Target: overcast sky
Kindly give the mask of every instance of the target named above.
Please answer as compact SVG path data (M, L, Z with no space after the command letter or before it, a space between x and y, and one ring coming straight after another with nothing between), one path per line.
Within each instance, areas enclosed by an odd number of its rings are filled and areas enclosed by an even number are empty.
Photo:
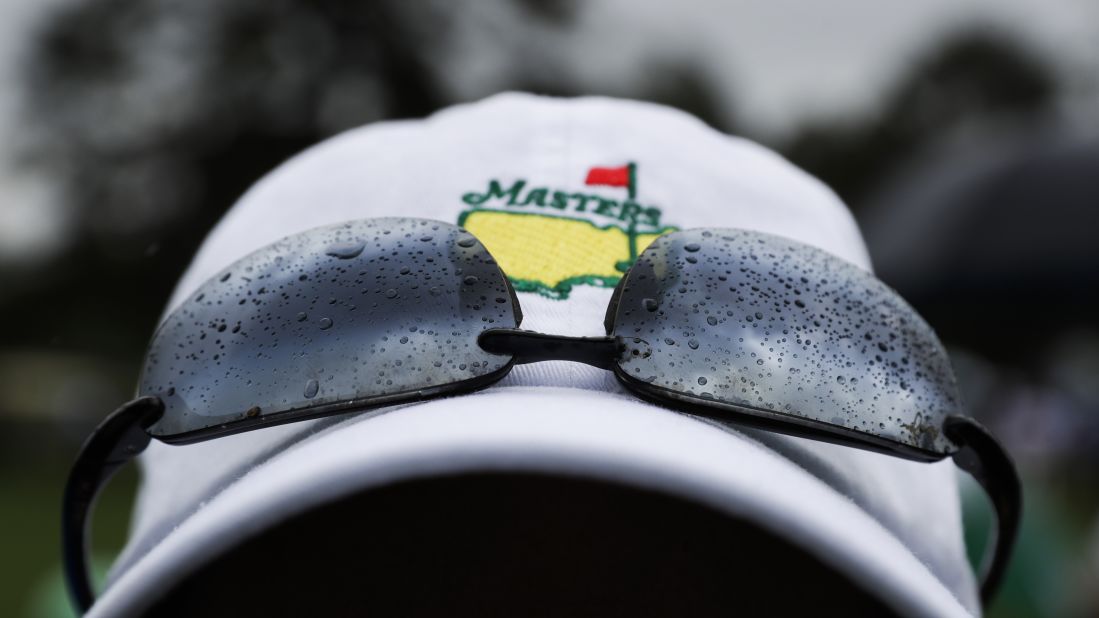
M624 62L655 48L698 58L709 64L742 125L766 135L780 135L808 116L841 116L871 111L882 94L906 65L929 51L939 38L969 28L992 28L1014 36L1050 62L1073 74L1081 89L1094 98L1099 81L1099 0L922 0L918 1L846 0L811 2L800 0L680 0L672 12L663 0L601 0L589 3L575 49L578 57L606 57ZM631 51L606 50L607 32L617 30L624 14L632 26L614 47Z

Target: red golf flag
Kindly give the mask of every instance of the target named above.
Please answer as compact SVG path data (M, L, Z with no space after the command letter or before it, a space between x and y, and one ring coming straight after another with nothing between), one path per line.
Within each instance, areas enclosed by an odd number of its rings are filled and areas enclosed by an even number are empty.
M585 185L603 185L610 186L629 187L631 183L630 172L631 172L629 164L619 167L594 167L589 170L585 180Z

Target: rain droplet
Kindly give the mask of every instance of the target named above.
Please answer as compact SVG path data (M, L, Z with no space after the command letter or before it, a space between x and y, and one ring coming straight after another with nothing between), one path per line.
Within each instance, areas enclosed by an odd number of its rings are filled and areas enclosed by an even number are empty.
M326 317L322 317L319 321L319 326L322 330L326 330L332 327L333 323L331 319Z
M799 299L795 299L794 304L800 308L804 308L805 307L805 303L801 300Z
M257 406L253 406L245 412L245 416L250 418L258 416L261 412L261 408Z
M475 276L469 275L462 280L465 285L473 285L479 282L479 279Z
M399 340L401 344L407 344L409 340L410 339L406 336L402 336Z
M690 339L688 342L688 346L692 349L698 349L699 345L698 341L694 339Z
M706 385L707 383L707 378L703 377L699 377L697 381L699 385Z
M756 312L755 314L755 318L758 320L762 319L763 317L763 316L762 312Z
M341 259L350 259L359 256L365 248L365 243L361 242L347 242L345 243L339 243L329 246L326 250L327 255Z
M658 302L654 299L650 298L645 298L642 302L643 306L647 311L651 312L655 312L659 306Z
M385 297L389 299L395 298L397 295L397 291L394 289L387 289L385 293Z
M686 245L685 244L684 249L688 252L693 253L699 251L702 247L697 243L690 243Z
M473 247L476 243L476 239L470 236L465 236L458 240L457 243L460 247L466 248Z
M220 282L224 282L228 280L232 274L227 272L222 275L219 280Z
M306 383L303 395L308 399L315 397L319 390L319 383L314 379L309 379Z
M306 321L308 317L305 312L299 312L296 316L297 321L300 322Z
M718 324L718 320L716 316L708 316L707 319L707 323L712 326L716 326Z

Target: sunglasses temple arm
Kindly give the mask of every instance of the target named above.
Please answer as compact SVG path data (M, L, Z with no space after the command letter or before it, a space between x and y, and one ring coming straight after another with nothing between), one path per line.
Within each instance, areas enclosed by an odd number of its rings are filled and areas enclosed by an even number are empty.
M980 593L983 605L987 605L997 590L1005 571L1016 538L1021 517L1021 484L1012 460L995 438L982 426L971 418L960 416L951 416L946 419L944 430L947 437L961 447L953 456L956 465L967 472L982 486L989 498L996 514L996 524L990 531L981 567Z
M123 405L99 424L83 445L70 473L64 492L62 512L62 559L65 578L73 601L80 615L87 612L96 599L90 576L88 535L91 509L97 494L118 469L145 449L151 439L146 429L157 421L163 412L163 403L155 397L141 397Z

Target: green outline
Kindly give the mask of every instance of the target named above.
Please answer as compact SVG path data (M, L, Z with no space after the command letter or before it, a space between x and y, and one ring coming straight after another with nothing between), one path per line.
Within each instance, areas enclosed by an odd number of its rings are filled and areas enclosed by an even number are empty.
M594 275L579 275L564 279L554 286L538 280L519 279L508 277L517 292L537 293L541 296L555 300L566 300L575 285L589 285L602 288L614 288L621 279L621 275L611 277ZM613 223L601 226L585 219L557 216L535 212L520 212L487 208L475 208L461 212L457 220L457 225L464 227L466 221L471 214L479 212L557 219L587 224L599 231L606 231L613 228L629 235L629 231ZM680 230L674 226L663 226L657 230L645 232L637 232L637 234L653 234L657 236ZM615 265L621 269L622 261Z

